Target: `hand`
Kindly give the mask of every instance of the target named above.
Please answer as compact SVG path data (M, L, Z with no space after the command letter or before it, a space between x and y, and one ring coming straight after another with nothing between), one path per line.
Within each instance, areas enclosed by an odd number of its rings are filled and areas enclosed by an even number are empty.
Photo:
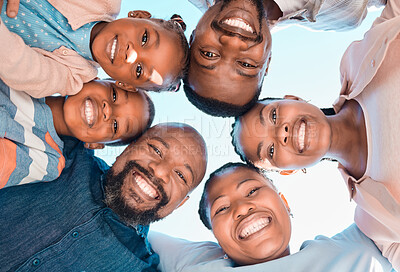
M8 17L13 18L17 16L18 10L19 8L20 0L8 0L7 3L7 10L6 8L7 15ZM2 0L0 0L0 7L2 7L4 1Z

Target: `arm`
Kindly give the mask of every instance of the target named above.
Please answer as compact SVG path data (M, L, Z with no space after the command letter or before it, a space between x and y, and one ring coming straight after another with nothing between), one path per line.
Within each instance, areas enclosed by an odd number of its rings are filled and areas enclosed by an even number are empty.
M7 85L16 90L22 90L34 97L43 97L58 93L62 95L75 94L81 90L84 82L91 81L97 74L97 69L89 62L75 52L62 47L52 52L45 51L40 49L34 49L26 45L22 39L17 35L10 32L0 18L0 77ZM67 52L64 57L63 52Z

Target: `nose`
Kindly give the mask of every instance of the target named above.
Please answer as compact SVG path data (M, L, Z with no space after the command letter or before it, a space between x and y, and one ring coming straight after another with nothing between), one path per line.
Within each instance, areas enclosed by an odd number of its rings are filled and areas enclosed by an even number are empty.
M137 51L135 50L133 45L132 43L128 43L126 51L125 60L126 63L128 64L132 64L136 62L138 55Z
M286 123L285 123L278 127L277 128L277 134L278 140L283 146L287 145L287 144L289 140L289 125Z
M103 101L102 105L103 119L104 121L108 121L111 118L112 114L112 107L107 101Z
M150 173L155 177L162 180L163 182L167 184L170 180L169 176L170 170L167 164L161 161L151 161L148 166Z
M244 51L248 49L248 44L244 41L239 38L240 37L235 36L225 35L221 35L219 39L221 44L227 48L231 50L240 51Z
M248 201L236 201L233 208L233 218L234 220L238 220L249 213L255 209L255 205L252 202Z

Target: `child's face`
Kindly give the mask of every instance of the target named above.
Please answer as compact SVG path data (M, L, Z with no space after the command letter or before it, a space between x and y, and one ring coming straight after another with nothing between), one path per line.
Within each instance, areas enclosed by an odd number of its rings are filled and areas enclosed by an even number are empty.
M266 169L298 169L310 166L316 163L328 152L331 141L331 130L326 117L321 110L317 107L304 101L288 99L271 101L264 101L260 102L241 118L239 126L236 132L239 147L249 160L259 167Z
M291 234L291 224L288 212L285 205L270 183L263 177L255 171L242 167L238 167L229 169L218 176L217 175L207 189L208 200L211 224L213 232L221 247L228 255L232 259L238 264L243 265L260 263L282 257L289 253L288 245Z
M114 83L110 81L99 81L95 80L84 85L81 91L77 94L66 98L63 109L65 122L72 135L82 141L89 143L105 143L114 142L118 140L124 140L135 136L145 128L149 117L148 103L143 92L129 92L116 87Z
M125 85L148 90L169 86L179 73L182 68L182 63L183 54L178 35L172 31L168 31L157 21L150 19L128 18L123 18L109 23L99 32L93 41L91 49L94 59L98 62L108 75L118 81L125 83Z

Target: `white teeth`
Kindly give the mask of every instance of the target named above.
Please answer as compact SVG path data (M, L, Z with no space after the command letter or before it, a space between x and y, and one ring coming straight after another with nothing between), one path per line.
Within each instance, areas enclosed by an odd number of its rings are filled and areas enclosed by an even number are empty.
M303 151L304 146L305 134L305 124L302 120L302 122L299 129L298 136L298 144L301 152L302 151Z
M224 23L231 26L240 28L244 30L249 32L254 33L254 31L252 27L241 19L227 19L222 22Z
M114 59L116 47L117 41L117 37L115 37L111 48L111 61L115 60Z
M94 118L94 113L93 104L91 100L89 99L88 98L85 102L85 106L84 111L85 117L87 122L90 127L93 126Z
M267 226L271 222L271 218L269 217L267 218L260 218L252 222L245 227L241 232L239 236L242 239L246 238L251 235L259 231Z
M156 191L149 185L145 179L143 179L141 175L137 173L134 173L134 178L137 184L142 191L144 193L150 197L155 199L158 196Z

